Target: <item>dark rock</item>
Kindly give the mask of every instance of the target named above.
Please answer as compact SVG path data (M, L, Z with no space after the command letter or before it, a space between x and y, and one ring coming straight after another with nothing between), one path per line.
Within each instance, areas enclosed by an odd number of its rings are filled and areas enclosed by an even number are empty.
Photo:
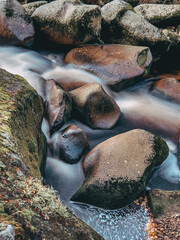
M98 145L90 151L83 161L83 166L86 177L85 182L72 199L76 201L81 201L100 207L108 209L114 209L125 206L141 196L145 190L146 180L150 177L152 170L155 166L160 165L165 160L168 155L168 148L165 142L158 137L144 130L137 129L132 131L115 136Z
M3 44L13 44L18 45L29 46L32 44L34 37L34 28L31 20L28 16L21 4L19 3L15 0L2 0L0 6L0 43Z
M112 128L117 122L120 116L120 110L118 106L114 100L108 95L106 93L100 85L96 83L91 83L93 84L87 84L70 92L73 101L74 115L81 121L93 128L97 128L106 129Z
M143 76L147 74L151 66L152 58L150 50L146 47L142 47L128 46L117 44L109 44L105 45L88 45L73 49L66 55L65 62L74 64L78 67L93 73L98 76L103 80L105 84L112 88L115 91L119 91L132 85L133 85L141 80Z
M45 97L46 95L45 104L45 116L47 119L49 123L50 132L51 134L60 128L71 116L72 106L72 102L71 98L67 92L58 84L53 80L47 80L45 84Z
M170 212L173 213L180 213L180 191L168 191L157 189L153 189L148 192L148 198L151 209L154 217L156 218L160 216Z
M141 4L134 8L135 12L140 15L141 15L152 24L158 27L165 27L169 26L178 25L180 22L180 5L176 5L158 4Z
M100 8L95 5L86 5L82 3L78 0L58 0L42 6L35 10L35 11L32 15L35 25L36 31L41 34L42 34L47 38L53 42L60 44L80 45L82 43L96 42L99 40L101 27L101 15Z
M70 125L62 131L53 135L51 141L50 146L52 153L54 156L58 156L59 158L60 159L68 163L73 164L78 162L83 154L88 150L89 146L87 138L85 132L81 129L79 128L74 125Z
M165 78L156 82L154 85L152 92L154 95L159 96L165 99L178 103L180 103L180 82L174 78Z

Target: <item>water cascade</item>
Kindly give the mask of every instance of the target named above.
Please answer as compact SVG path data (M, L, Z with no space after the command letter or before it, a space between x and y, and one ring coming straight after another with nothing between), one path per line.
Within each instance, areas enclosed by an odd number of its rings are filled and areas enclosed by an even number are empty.
M12 73L21 75L35 88L42 98L45 98L43 86L45 80L50 78L56 80L60 78L61 80L66 79L66 84L71 91L71 86L69 82L73 80L76 84L97 82L101 84L104 88L115 100L122 112L122 116L119 122L113 129L107 130L93 130L86 125L74 119L72 119L63 126L62 129L66 128L69 124L74 124L84 130L87 136L91 149L99 143L111 137L135 128L141 128L157 134L166 141L170 149L170 154L164 163L160 166L154 169L152 177L147 184L147 189L160 188L165 189L180 190L180 171L178 166L177 151L179 135L178 131L179 127L179 112L180 108L177 104L168 102L157 97L153 96L149 93L152 83L159 78L154 78L146 79L141 85L123 91L119 93L115 93L102 84L101 79L87 72L63 64L62 54L41 53L17 47L0 47L1 59L0 68L3 68ZM69 201L71 197L81 185L84 180L84 176L80 161L78 164L68 164L59 159L49 154L47 158L45 183L53 186L58 192L63 202L83 220L86 222L107 240L116 239L126 239L130 240L147 238L145 229L149 214L145 208L134 203L125 208L111 211L102 209L82 203L77 203ZM50 139L48 122L44 119L42 125L42 129L47 139L48 143Z

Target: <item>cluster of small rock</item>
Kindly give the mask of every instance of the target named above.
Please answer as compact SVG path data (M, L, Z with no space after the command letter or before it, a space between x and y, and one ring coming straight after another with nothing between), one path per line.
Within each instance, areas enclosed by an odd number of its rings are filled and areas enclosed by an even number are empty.
M42 42L45 38L56 44L77 45L89 43L102 43L102 39L106 43L119 43L131 45L138 45L150 47L154 57L158 58L164 54L170 46L172 47L179 48L179 29L178 25L180 21L180 5L148 4L142 4L134 8L127 2L120 0L114 0L110 2L102 1L102 3L96 2L100 5L85 4L78 0L58 0L50 2L44 1L33 2L22 5L16 0L4 0L0 6L0 33L1 37L0 42L8 42L15 44L19 44L28 46L32 44L32 40L40 37Z

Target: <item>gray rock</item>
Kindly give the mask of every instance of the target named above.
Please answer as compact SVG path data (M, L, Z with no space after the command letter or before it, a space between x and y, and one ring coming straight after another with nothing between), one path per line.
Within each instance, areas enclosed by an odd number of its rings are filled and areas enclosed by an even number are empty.
M39 7L48 3L47 1L34 1L36 2L29 3L22 5L29 16L31 16L34 11Z
M97 128L106 129L112 128L117 122L120 116L120 110L118 106L114 100L107 94L106 93L100 85L95 83L91 83L93 84L87 84L70 92L73 102L74 113L77 118L81 121L93 128Z
M146 20L141 16L131 11L127 11L120 20L119 22L120 30L121 30L117 41L126 44L128 44L144 46L148 46L150 49L154 58L158 58L168 51L167 50L170 44L170 42L165 36L162 32L161 30L154 26Z
M180 22L180 5L176 5L158 4L143 4L136 6L134 9L136 13L141 15L151 23L156 26L159 27L165 27L174 25L178 25Z
M99 41L101 26L101 12L99 7L95 5L87 5L82 3L78 0L58 0L42 6L35 10L35 11L32 15L35 25L37 32L42 34L52 41L58 44L73 44L77 45L82 43L95 42Z
M0 4L0 43L7 43L12 44L29 46L32 44L34 36L34 28L31 20L28 16L21 4L19 3L15 0L2 0Z
M72 200L85 202L96 206L108 209L114 209L125 206L140 196L145 190L146 180L150 177L152 170L155 166L160 165L165 160L168 155L168 148L165 142L158 137L146 131L140 129L136 129L122 134L117 135L103 142L98 145L88 153L83 162L83 166L86 178L85 182L75 195L73 196Z
M0 240L14 240L15 238L15 234L14 229L12 225L9 225L5 228L7 229L2 230L0 233Z

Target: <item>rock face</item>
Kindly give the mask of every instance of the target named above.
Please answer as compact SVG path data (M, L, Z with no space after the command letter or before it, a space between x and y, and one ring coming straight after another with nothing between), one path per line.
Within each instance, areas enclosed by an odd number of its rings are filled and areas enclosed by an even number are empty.
M180 103L180 82L174 78L164 78L166 79L162 79L156 82L153 88L152 92L155 96L156 95L160 96L168 100L174 101L175 102Z
M114 209L125 206L140 196L144 192L147 178L149 177L154 166L160 165L166 158L168 154L168 148L165 142L158 137L144 130L137 129L126 133L115 136L98 145L88 153L83 162L83 166L86 177L84 184L72 198L74 200L85 202L96 206L108 209Z
M153 215L156 218L162 215L164 215L170 212L173 213L180 213L180 191L168 191L157 189L153 189L148 192L148 198Z
M43 5L49 3L46 1L35 1L35 2L24 4L23 6L28 15L31 16L34 11L39 7Z
M10 43L8 44L18 45L29 46L32 44L34 36L34 28L31 20L28 16L21 4L19 3L15 0L2 0L0 6L0 42L1 44L5 44Z
M57 130L70 118L72 109L72 101L68 93L63 89L53 80L48 80L46 81L45 94L46 97L45 102L45 116L47 119L49 123L50 132L51 134L55 131Z
M65 129L64 130L54 134L51 139L50 147L53 154L53 155L58 157L64 161L71 164L77 163L80 159L83 154L88 150L89 146L87 138L85 133L83 130L79 128L74 125L71 125Z
M3 70L0 70L0 159L0 189L2 194L0 198L0 216L1 222L0 227L0 231L6 229L2 227L2 223L11 225L14 227L16 239L20 238L24 240L37 239L45 239L50 240L55 239L66 240L103 239L88 226L72 214L59 200L56 196L55 192L48 188L42 185L41 181L40 166L44 164L43 156L46 152L46 148L45 139L42 134L40 126L43 112L43 106L42 101L36 92L22 77L13 75Z
M101 24L101 15L100 8L95 5L87 5L83 4L78 0L57 0L45 5L40 7L33 13L32 17L34 21L37 32L40 32L50 40L58 44L71 44L78 45L82 43L97 42L100 36Z
M176 5L158 4L143 4L136 6L134 9L136 13L141 15L151 23L156 26L159 27L165 27L174 25L178 25L180 22L180 5Z
M120 114L120 110L118 106L114 100L108 95L105 92L102 87L98 84L93 83L95 84L87 84L70 92L71 96L72 96L74 112L75 116L86 124L93 128L97 128L106 129L112 128L115 125L119 118Z
M132 85L140 81L143 76L149 71L152 60L151 51L146 47L139 47L129 46L117 44L109 44L105 45L88 45L73 49L68 53L65 59L65 62L72 63L81 68L88 71L93 73L98 76L110 87L115 91L119 91Z

